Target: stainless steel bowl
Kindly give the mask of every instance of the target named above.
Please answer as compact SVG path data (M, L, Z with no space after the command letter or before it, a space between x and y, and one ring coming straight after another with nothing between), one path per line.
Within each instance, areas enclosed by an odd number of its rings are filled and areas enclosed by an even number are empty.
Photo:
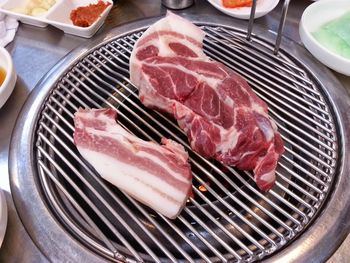
M172 9L183 9L189 7L193 4L194 1L192 0L162 0L162 4L166 7Z

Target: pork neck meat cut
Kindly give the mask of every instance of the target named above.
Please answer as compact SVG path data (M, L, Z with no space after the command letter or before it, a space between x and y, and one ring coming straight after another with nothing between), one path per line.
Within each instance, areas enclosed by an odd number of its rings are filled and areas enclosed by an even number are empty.
M202 44L205 33L199 28L187 20L172 13L168 12L165 18L160 20L147 29L135 44L130 60L130 77L133 84L139 88L139 97L143 104L148 107L169 113L176 118L179 125L186 133L192 148L206 158L213 158L227 165L234 166L242 170L254 170L255 180L259 188L265 191L269 190L273 185L275 180L275 170L279 159L284 150L283 142L275 124L268 116L268 108L265 102L258 98L244 79L232 70L221 63L213 61L203 53Z
M74 141L80 153L96 170L103 178L126 192L141 202L167 217L174 218L180 213L186 202L191 187L192 177L190 166L188 162L188 155L182 146L170 140L163 139L163 145L159 145L153 142L144 141L129 133L116 122L116 111L111 109L85 110L80 109L75 115L74 120L75 127L74 136Z

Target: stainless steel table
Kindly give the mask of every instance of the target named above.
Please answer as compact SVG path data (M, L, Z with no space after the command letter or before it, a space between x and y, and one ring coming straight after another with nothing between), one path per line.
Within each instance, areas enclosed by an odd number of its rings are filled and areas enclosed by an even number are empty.
M37 262L49 262L46 258L36 247L26 232L16 212L9 189L8 170L8 156L11 133L17 116L29 93L48 70L72 49L89 40L65 34L53 27L41 28L21 24L14 40L7 48L13 57L18 76L17 83L13 93L8 101L0 111L0 187L5 189L9 213L7 230L3 244L0 250L0 262ZM119 0L113 8L103 27L99 30L98 34L108 31L108 29L133 20L164 14L166 10L158 0ZM298 25L302 12L312 1L292 1L287 18L284 35L300 43L298 31ZM178 12L202 14L210 19L210 15L223 15L204 0L196 0L194 6ZM276 32L280 14L280 6L267 16L256 20L257 23ZM350 239L349 236L328 262L347 262L350 255ZM336 73L335 74L349 92L350 90L350 78Z

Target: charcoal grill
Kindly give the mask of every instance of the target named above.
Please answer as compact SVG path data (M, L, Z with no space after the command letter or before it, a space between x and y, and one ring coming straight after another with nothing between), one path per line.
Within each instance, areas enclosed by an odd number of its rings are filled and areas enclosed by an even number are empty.
M139 21L116 28L89 44L73 51L58 63L40 82L22 109L11 141L10 166L11 187L16 207L28 232L41 251L53 262L163 262L219 262L288 261L309 262L313 260L325 260L348 234L349 218L349 143L346 131L349 127L349 98L335 77L324 67L315 61L302 47L287 39L280 39L280 50L274 45L275 34L257 26L247 35L246 25L226 17L210 17L210 23L197 16L187 16L207 33L204 44L205 54L233 69L245 78L259 97L269 104L270 115L276 122L285 143L285 152L278 165L276 186L267 193L260 192L255 184L251 173L224 166L215 161L204 159L190 149L185 135L171 118L142 106L137 97L137 88L130 83L128 70L130 53L135 42L156 19ZM118 111L119 123L129 131L144 139L159 142L162 137L170 138L182 144L189 151L193 173L193 196L189 198L186 207L176 220L170 220L142 205L102 179L87 162L82 159L73 143L73 114L79 107L88 108L112 107Z

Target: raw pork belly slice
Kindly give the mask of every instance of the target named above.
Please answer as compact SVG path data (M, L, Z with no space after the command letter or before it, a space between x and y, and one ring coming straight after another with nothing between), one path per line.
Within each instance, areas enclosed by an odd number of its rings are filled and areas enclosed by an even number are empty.
M75 125L74 141L80 153L96 170L103 178L126 192L141 202L167 217L174 218L178 215L184 206L190 190L192 180L192 176L187 153L182 146L170 140L163 139L163 146L152 142L142 140L129 133L118 124L116 122L116 111L109 109L102 109L84 110L80 109L75 115L74 121Z
M283 142L275 124L268 116L268 108L265 102L258 98L244 79L239 75L224 65L214 61L204 54L202 47L202 43L205 33L190 22L168 11L165 18L161 19L149 28L135 44L130 60L130 79L139 89L140 100L148 107L172 114L177 119L179 126L186 132L192 148L204 157L213 158L227 165L234 166L243 170L254 170L255 180L260 189L266 191L273 186L275 179L275 171L278 160L284 151Z

